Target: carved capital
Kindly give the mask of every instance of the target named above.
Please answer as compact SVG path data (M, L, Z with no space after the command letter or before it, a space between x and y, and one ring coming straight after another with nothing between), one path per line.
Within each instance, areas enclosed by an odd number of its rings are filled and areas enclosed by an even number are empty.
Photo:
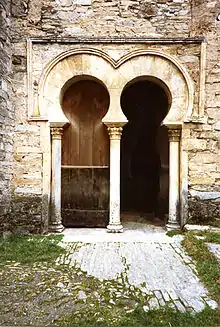
M108 130L109 135L110 139L120 140L121 138L122 133L123 129L122 127L109 127Z
M53 127L49 130L51 131L52 139L61 140L62 138L63 132L63 128L61 127Z
M172 142L179 142L180 140L181 133L181 129L169 129L168 132L169 141Z

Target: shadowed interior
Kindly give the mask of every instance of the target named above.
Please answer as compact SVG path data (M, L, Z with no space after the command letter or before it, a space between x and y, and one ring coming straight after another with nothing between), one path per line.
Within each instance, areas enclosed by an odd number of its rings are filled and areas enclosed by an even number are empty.
M164 119L168 111L169 105L169 99L164 89L154 81L146 80L140 80L133 83L131 82L124 90L121 96L121 103L122 109L128 120L128 124L124 127L121 142L121 202L122 220L132 219L132 220L145 218L152 219L158 217L164 220L165 216L168 212L168 187L169 165L168 142L168 135L166 127L161 125L162 120Z

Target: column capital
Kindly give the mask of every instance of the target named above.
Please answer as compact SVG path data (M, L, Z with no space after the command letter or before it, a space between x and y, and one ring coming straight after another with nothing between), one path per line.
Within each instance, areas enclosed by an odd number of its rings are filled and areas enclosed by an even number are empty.
M62 139L63 131L63 127L51 127L50 129L52 137L52 139L62 140L60 139Z
M122 127L108 127L108 131L110 139L120 140L121 138L122 133L123 129Z
M171 128L173 129L169 129L168 132L169 141L175 142L179 142L180 140L181 133L181 129L179 128Z

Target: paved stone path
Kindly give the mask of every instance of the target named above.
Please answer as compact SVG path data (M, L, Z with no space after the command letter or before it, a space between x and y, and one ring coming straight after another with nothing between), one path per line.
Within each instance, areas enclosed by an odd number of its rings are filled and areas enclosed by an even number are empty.
M214 252L214 254L220 261L220 244L218 244L208 243L207 245L209 249L213 254Z
M154 227L136 223L128 223L123 234L108 234L106 230L96 229L78 229L66 230L64 234L65 236L63 241L68 250L69 254L60 260L71 265L76 265L90 276L97 278L102 281L107 280L118 282L122 279L126 282L126 286L136 292L141 292L147 300L144 307L145 311L167 305L174 307L182 311L202 311L207 303L213 309L217 307L217 303L209 297L207 290L198 279L196 269L190 257L186 255L181 245L182 236L178 235L173 237L168 237L162 227ZM73 251L71 250L70 242L79 242L78 250ZM118 295L119 297L121 292L117 289Z
M14 261L0 262L0 326L63 326L65 321L71 321L71 325L78 326L83 322L86 326L86 321L103 322L109 326L115 326L129 313L134 311L136 307L142 308L146 311L156 308L170 307L181 311L200 312L207 304L213 308L217 308L217 303L211 299L206 289L198 279L196 269L190 257L186 255L181 245L182 235L177 235L171 238L167 236L163 228L137 223L130 223L125 224L124 234L110 234L104 229L66 229L61 245L66 248L65 253L54 262L37 262L33 264L24 264ZM215 245L211 244L212 251Z

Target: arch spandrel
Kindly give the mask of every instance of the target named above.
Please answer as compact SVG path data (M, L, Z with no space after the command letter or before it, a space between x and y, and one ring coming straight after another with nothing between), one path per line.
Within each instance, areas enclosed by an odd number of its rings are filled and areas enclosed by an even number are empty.
M69 56L56 63L46 75L45 80L42 80L40 84L39 97L39 106L41 111L41 115L45 117L50 121L55 121L62 118L62 122L64 119L64 115L60 103L60 93L63 87L67 82L75 77L83 75L87 75L99 80L105 85L108 90L111 88L111 84L115 77L115 71L111 64L101 57L95 55L87 54L78 54Z
M171 106L169 112L163 123L182 122L190 116L192 111L192 98L189 94L189 87L191 93L193 88L192 84L188 87L186 80L180 70L174 64L174 63L166 59L166 58L149 54L150 55L134 57L127 61L118 68L119 72L124 78L126 75L129 81L143 75L150 76L154 77L164 82L167 86L172 96L172 101ZM122 92L125 85L123 83L120 86Z
M177 59L158 50L137 50L127 54L118 60L112 58L103 51L95 49L73 49L59 55L47 65L39 83L39 105L42 117L47 117L49 121L55 121L59 119L63 121L66 119L62 111L60 104L60 92L64 84L75 76L84 75L89 75L102 81L106 86L110 95L110 107L104 120L114 121L121 120L126 121L120 106L120 97L124 87L129 81L139 76L147 75L152 76L161 80L166 84L172 96L172 101L170 110L163 123L183 122L191 117L193 102L193 84L191 79L187 72Z

